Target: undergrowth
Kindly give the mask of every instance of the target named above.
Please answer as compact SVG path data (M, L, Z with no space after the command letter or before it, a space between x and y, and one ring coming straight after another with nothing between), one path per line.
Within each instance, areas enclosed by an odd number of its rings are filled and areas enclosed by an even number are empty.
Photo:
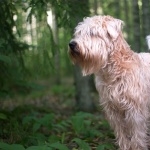
M27 106L22 108L17 108L11 112L0 112L0 125L1 123L0 130L0 149L3 150L62 150L116 150L111 139L113 139L113 135L109 127L108 123L99 116L99 115L82 112L78 112L73 115L67 117L60 114L55 114L45 109L39 109L32 107Z
M52 93L52 96L42 98L42 96L40 93L40 100L47 101L51 101L51 107L49 102L42 105L42 101L40 107L33 103L28 104L24 103L15 108L10 111L6 110L0 110L0 150L115 150L117 149L114 144L114 136L107 122L103 117L100 112L96 112L92 114L91 113L71 111L66 108L63 104L57 108L56 104L60 102L55 100L60 100L67 103L66 105L71 105L67 102L67 98L69 102L73 96L73 89L64 91L66 88L57 88L56 86L51 89ZM39 100L39 96L34 93L33 97ZM54 97L58 95L58 98ZM61 107L64 110L60 110ZM43 94L46 95L46 92ZM31 99L27 99L31 101ZM57 109L57 111L54 110Z

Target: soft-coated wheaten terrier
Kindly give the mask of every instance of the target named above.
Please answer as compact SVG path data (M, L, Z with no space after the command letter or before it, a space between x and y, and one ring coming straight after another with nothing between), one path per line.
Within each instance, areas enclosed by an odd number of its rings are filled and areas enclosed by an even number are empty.
M80 22L75 29L74 37L69 44L69 54L73 62L79 65L82 69L83 75L95 74L95 80L97 91L99 92L101 105L102 105L106 114L107 119L114 130L117 142L121 150L148 150L149 140L148 134L149 128L149 119L150 113L149 109L150 97L150 54L146 53L141 53L139 54L131 50L130 46L127 43L123 37L122 31L121 31L123 22L110 16L96 16L92 17L88 17L83 20L83 22Z

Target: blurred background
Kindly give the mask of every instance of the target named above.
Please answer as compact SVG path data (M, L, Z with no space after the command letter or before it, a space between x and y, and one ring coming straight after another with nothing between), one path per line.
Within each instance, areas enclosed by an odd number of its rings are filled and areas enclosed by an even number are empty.
M0 149L5 150L18 148L20 150L28 149L29 150L50 150L56 149L65 150L70 149L74 150L81 149L86 150L90 149L95 150L114 150L117 148L113 143L114 136L107 122L105 119L98 102L98 95L95 89L93 76L83 77L79 67L72 64L67 54L68 48L68 44L73 34L74 28L84 17L96 15L110 15L124 21L124 26L123 30L124 36L132 49L138 52L148 52L148 47L146 41L146 36L150 34L150 0L87 0L0 0L0 107Z

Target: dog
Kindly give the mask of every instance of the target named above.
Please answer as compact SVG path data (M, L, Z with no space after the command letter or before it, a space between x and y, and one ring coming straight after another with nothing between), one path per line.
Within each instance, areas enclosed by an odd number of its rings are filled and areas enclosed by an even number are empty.
M83 18L83 21L79 23L75 29L74 35L69 44L69 48L68 52L71 59L73 63L78 65L81 67L83 75L88 75L95 74L95 80L96 88L99 94L101 104L104 110L107 119L111 126L114 131L115 137L120 150L148 150L150 141L148 134L149 130L150 104L150 53L137 53L132 50L126 41L123 36L122 28L124 24L122 20L114 18L110 16L95 16L91 17Z

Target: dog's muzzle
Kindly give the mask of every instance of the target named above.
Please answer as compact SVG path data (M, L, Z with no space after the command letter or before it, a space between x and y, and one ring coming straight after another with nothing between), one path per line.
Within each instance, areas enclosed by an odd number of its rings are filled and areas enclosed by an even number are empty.
M75 41L71 41L69 44L69 47L72 54L77 54L78 56L79 52L79 51L77 47L77 43Z

